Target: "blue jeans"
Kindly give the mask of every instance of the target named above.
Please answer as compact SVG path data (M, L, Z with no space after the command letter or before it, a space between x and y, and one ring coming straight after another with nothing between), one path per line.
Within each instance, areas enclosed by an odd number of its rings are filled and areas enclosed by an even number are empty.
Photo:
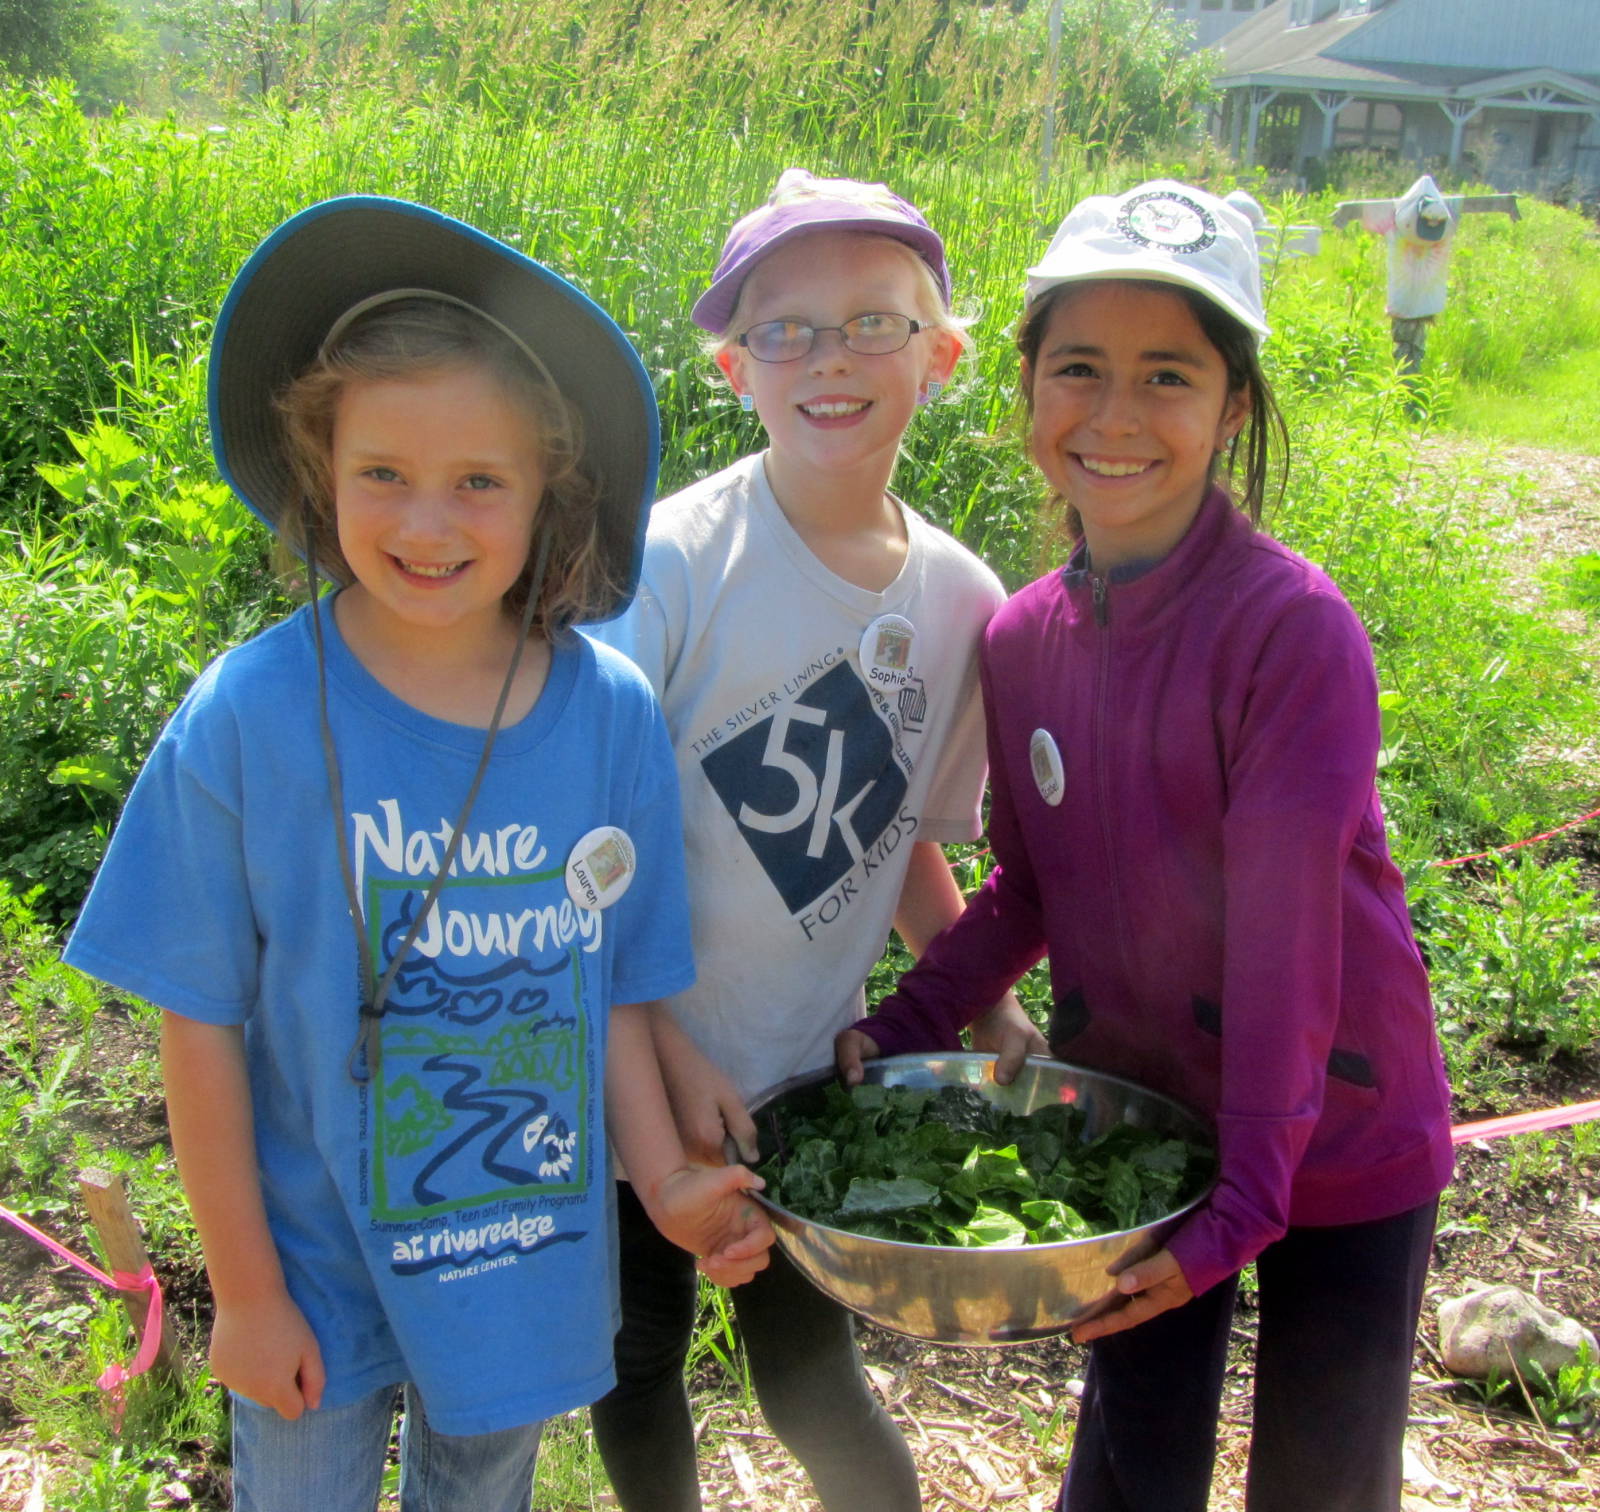
M395 1409L402 1399L402 1388L385 1387L347 1406L306 1412L293 1422L243 1397L233 1396L234 1512L374 1512L381 1491L386 1453ZM408 1384L403 1389L400 1498L402 1512L529 1512L541 1423L486 1434L462 1436L438 1434L430 1428L419 1394Z

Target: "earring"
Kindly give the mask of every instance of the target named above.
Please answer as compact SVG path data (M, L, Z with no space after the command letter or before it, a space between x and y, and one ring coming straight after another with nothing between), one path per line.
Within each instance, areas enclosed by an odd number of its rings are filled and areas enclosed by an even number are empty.
M919 402L925 405L936 399L940 394L944 386L943 382L938 380L930 380L926 383L923 393L920 397Z
M754 412L755 404L753 393L747 391L740 394L740 399L741 409L746 413Z

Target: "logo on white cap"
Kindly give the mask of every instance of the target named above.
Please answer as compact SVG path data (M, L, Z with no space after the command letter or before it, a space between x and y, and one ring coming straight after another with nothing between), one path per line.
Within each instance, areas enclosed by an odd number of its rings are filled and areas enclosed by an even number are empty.
M1132 196L1123 203L1117 218L1117 229L1129 240L1141 246L1154 247L1177 253L1192 253L1206 250L1216 239L1218 226L1205 208L1189 197L1165 189Z

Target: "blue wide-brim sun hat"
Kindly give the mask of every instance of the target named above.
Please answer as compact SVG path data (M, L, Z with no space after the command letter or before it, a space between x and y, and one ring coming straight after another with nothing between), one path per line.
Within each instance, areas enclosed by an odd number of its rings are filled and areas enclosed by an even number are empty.
M361 301L395 290L427 290L474 307L501 324L535 353L582 421L584 469L597 481L598 537L606 574L620 592L592 621L612 618L628 606L637 585L649 508L655 492L659 453L659 418L651 383L636 352L614 320L585 294L547 268L462 221L409 201L377 196L346 196L318 203L284 222L258 246L234 280L220 310L211 345L208 401L214 454L223 479L274 532L287 510L298 506L300 490L288 461L275 395L313 360L333 325Z

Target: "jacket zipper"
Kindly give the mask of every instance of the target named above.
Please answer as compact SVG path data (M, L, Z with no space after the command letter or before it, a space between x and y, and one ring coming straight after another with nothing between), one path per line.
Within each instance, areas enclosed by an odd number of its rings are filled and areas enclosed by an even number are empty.
M1095 769L1095 793L1107 875L1109 879L1116 937L1126 980L1134 980L1127 925L1121 890L1108 789L1108 766L1106 751L1107 710L1111 672L1111 638L1107 579L1100 573L1091 573L1090 579L1094 619L1099 631L1099 673L1097 681L1094 737Z

